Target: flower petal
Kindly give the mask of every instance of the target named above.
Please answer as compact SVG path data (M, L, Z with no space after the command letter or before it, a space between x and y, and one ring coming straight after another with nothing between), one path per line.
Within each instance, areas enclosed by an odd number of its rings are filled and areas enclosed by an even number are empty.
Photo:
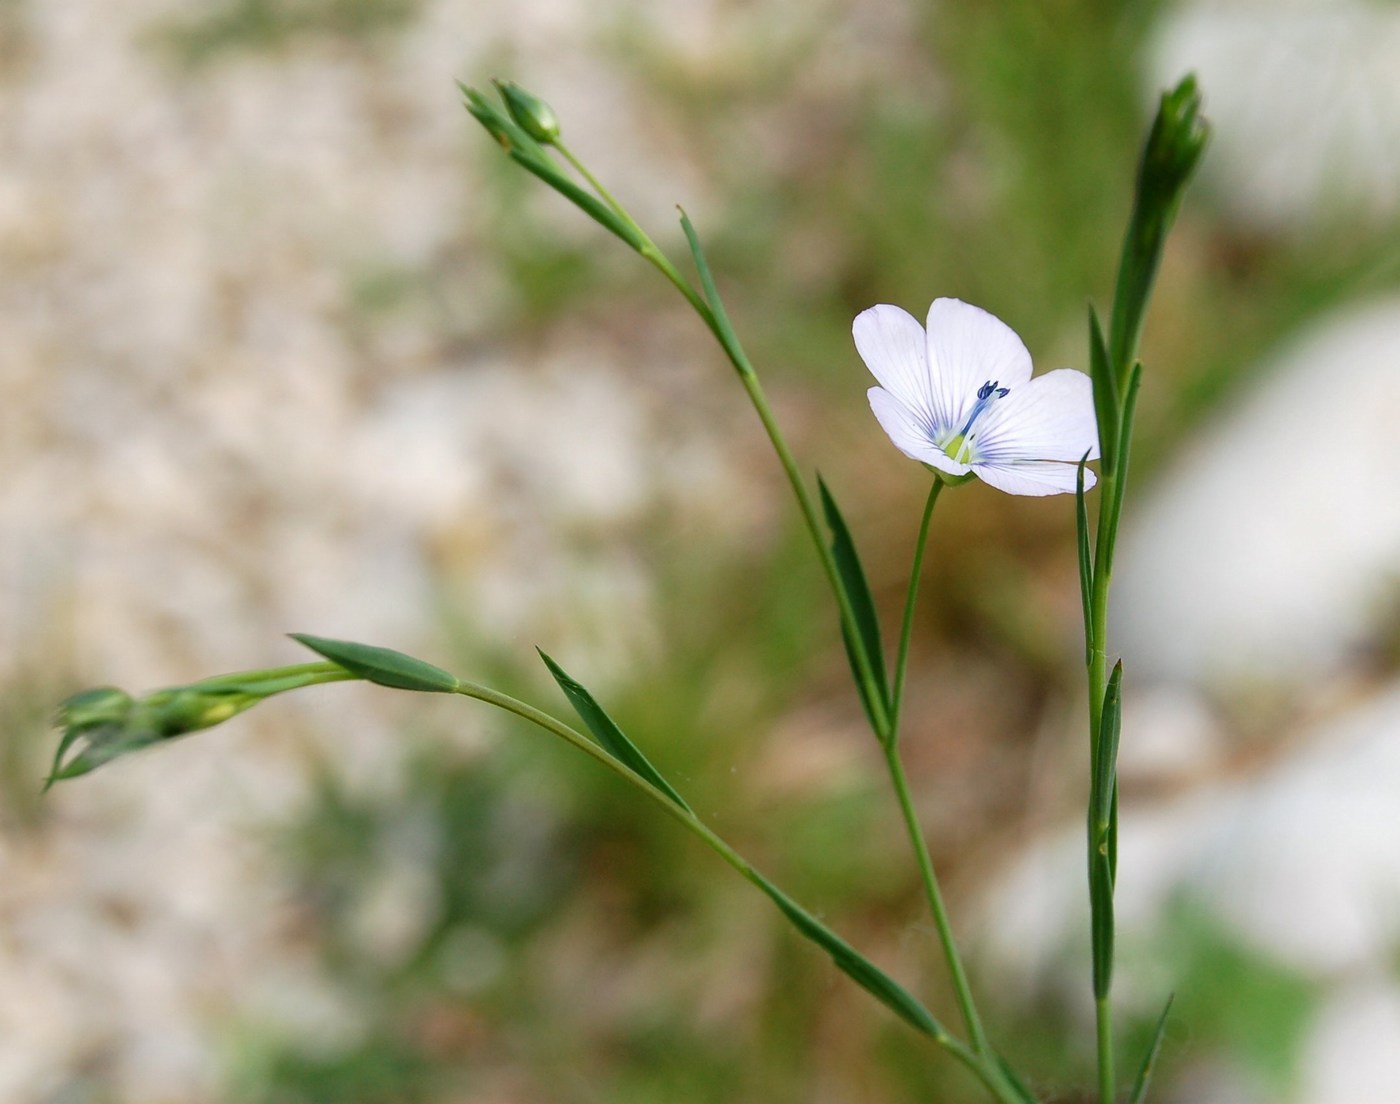
M980 387L992 379L1014 391L1031 378L1032 362L1029 352L1014 331L994 316L982 309L952 298L939 298L932 303L927 316L927 355L932 384L932 411L940 427L960 428L970 413Z
M953 461L929 439L927 429L906 406L884 389L876 387L867 392L871 407L878 421L897 448L907 456L951 475L964 475L971 470L968 466Z
M1052 461L1008 461L997 463L979 463L972 466L974 473L987 484L1007 493L1030 496L1041 496L1076 492L1079 465ZM1086 491L1096 483L1096 474L1086 467L1084 483Z
M932 421L933 409L924 329L913 316L895 305L881 304L860 312L853 324L853 335L858 352L883 389L918 416L920 421L926 424Z
M978 421L975 433L977 454L980 460L990 463L1023 460L1051 460L1077 463L1088 451L1090 460L1100 456L1090 377L1073 369L1058 369L1029 381L995 403Z

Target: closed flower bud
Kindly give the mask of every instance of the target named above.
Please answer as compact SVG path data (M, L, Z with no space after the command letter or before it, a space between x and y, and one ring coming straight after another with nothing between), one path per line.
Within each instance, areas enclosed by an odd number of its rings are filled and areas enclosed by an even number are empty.
M560 122L553 109L545 102L513 82L495 81L496 86L513 120L528 134L537 141L544 144L553 144L561 134Z

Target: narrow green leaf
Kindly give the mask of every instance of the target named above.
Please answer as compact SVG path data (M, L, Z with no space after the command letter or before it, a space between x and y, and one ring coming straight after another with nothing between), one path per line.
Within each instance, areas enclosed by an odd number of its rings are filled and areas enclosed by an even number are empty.
M1115 931L1114 890L1116 871L1116 762L1120 733L1122 666L1121 661L1115 665L1106 689L1094 758L1090 808L1090 830L1093 843L1089 871L1094 994L1097 999L1104 999L1109 993L1114 956Z
M877 613L864 571L847 525L828 487L819 475L818 483L823 509L832 537L831 547L841 585L846 594L854 618L856 639L851 638L850 626L842 625L843 638L858 691L873 729L880 732L879 718L890 716L891 704ZM859 645L868 663L870 678L862 678L862 666L855 652Z
M1089 333L1090 373L1103 472L1116 471L1118 451L1120 399L1116 375L1110 362L1107 346L1096 311L1089 306Z
M1100 508L1110 510L1111 514L1102 545L1099 550L1099 570L1111 572L1129 471L1129 463L1136 404L1142 380L1142 366L1139 361L1133 367L1129 375L1125 394L1118 450L1117 474L1112 502L1102 502Z
M694 227L684 209L678 209L680 220L701 284L705 300L711 312L716 334L737 370L743 375L753 375L753 370L733 329L714 280L713 275Z
M670 798L675 803L689 813L690 808L677 791L668 783L593 697L590 692L565 672L549 655L537 648L539 655L581 719L600 745L622 763Z
M1097 835L1105 835L1108 830L1113 793L1117 783L1116 766L1120 738L1121 720L1121 690L1123 670L1121 659L1114 666L1105 692L1095 753L1092 801L1092 818Z
M773 901L800 933L827 952L837 967L902 1019L921 1032L939 1040L951 1038L947 1032L916 998L759 873L750 869L750 877Z
M453 693L459 688L459 680L445 670L391 649L297 633L288 634L300 643L359 678L391 688L411 691Z
M1077 547L1085 645L1085 658L1086 666L1091 663L1095 644L1093 622L1093 567L1085 493L1085 473L1088 456L1087 450L1078 466L1076 488L1076 509Z
M1156 1024L1152 1038L1136 1079L1129 1100L1130 1104L1144 1104L1156 1061L1163 1041L1165 1028L1174 999L1174 994L1169 996Z
M514 160L566 198L586 214L638 252L642 252L645 242L637 229L618 216L611 208L564 175L553 162L529 155L513 147L507 151Z
M1097 1001L1106 998L1110 991L1114 955L1115 927L1112 870L1106 846L1092 852L1089 875L1090 890L1093 991Z

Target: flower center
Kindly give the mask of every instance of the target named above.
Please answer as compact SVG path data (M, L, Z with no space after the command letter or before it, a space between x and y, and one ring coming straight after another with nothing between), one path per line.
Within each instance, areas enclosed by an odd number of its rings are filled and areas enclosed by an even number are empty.
M962 427L940 445L948 457L958 463L969 463L975 452L974 443L976 435L974 431L976 424L989 407L998 399L1006 397L1009 393L1009 388L999 386L999 380L988 380L977 391L977 400Z

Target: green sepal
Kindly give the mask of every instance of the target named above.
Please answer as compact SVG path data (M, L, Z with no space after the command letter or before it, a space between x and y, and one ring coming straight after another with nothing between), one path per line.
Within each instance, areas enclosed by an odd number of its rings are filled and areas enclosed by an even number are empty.
M46 792L55 782L80 777L118 758L158 743L220 724L262 700L266 693L236 685L212 686L200 683L159 691L135 700L123 691L108 687L81 692L60 704L55 723L65 728L43 788ZM68 754L80 739L85 745L76 755Z
M391 688L419 692L453 693L461 685L457 678L445 670L391 649L297 633L291 633L291 638L361 679Z
M467 109L508 154L517 152L543 162L547 156L539 143L506 113L501 111L498 107L478 91L458 82Z
M537 648L539 655L581 719L600 745L620 762L664 794L687 813L692 811L680 795L655 768L641 751L622 731L613 719L596 701L589 691L570 676L544 651Z
M842 637L861 701L873 730L881 734L892 709L876 608L852 537L840 511L824 480L818 475L817 481L823 509L832 538L831 547L838 575L854 618L854 626L842 625ZM865 678L856 651L857 642L863 651L869 667L869 679Z
M1151 1079L1164 1037L1165 1028L1174 999L1174 993L1168 998L1156 1024L1150 1044L1145 1054L1131 1093L1129 1099L1129 1104L1144 1104Z
M502 81L493 81L511 117L530 137L543 144L552 144L559 138L561 131L559 119L548 103L521 87L513 81Z
M749 877L777 906L801 934L827 952L837 967L907 1023L919 1031L941 1041L950 1040L949 1034L924 1006L906 990L759 873L750 868Z

